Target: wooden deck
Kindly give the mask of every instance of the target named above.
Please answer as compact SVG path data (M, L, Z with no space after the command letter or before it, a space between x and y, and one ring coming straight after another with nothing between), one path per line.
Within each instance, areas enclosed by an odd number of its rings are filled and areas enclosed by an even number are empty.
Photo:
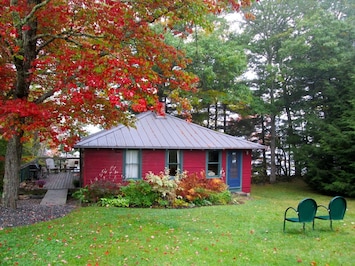
M49 189L53 190L58 189L70 189L74 188L73 181L74 180L78 180L79 178L79 173L72 172L68 171L69 172L63 172L47 174L49 175L46 179L45 177L46 183L44 186L45 189Z

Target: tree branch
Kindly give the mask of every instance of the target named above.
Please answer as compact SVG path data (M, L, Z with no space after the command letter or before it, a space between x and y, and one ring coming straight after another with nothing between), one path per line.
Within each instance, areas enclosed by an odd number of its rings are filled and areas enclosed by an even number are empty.
M72 37L76 37L81 38L79 37L84 37L92 39L104 38L103 34L98 36L97 35L93 35L86 33L77 33L69 31L65 31L57 35L47 34L41 34L36 36L35 38L36 40L41 39L50 38L42 44L38 46L37 51L41 50L42 49L54 41L58 39L60 39L73 43L79 47L82 47L82 44L78 41L71 38Z
M33 17L35 12L42 7L48 4L51 0L46 0L42 2L41 3L34 6L31 11L22 21L22 25L23 25L27 24L32 17Z

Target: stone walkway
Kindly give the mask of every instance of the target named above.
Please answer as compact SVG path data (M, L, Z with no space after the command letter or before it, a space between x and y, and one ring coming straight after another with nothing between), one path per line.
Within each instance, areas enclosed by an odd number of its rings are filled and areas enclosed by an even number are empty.
M65 205L67 200L68 189L50 189L52 190L48 190L45 195L40 204L41 205L53 206L54 205Z
M42 200L40 204L43 205L51 205L49 206L58 205L65 205L67 199L68 189L74 188L73 180L79 179L79 173L67 172L62 172L58 173L49 174L47 178L45 178L46 182L43 188L47 189L47 192Z

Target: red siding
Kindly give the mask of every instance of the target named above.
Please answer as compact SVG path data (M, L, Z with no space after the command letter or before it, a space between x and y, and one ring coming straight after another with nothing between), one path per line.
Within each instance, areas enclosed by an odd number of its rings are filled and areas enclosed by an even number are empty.
M113 180L116 182L122 182L122 162L123 152L119 150L99 149L100 150L92 149L86 149L82 155L83 159L83 186L88 185L96 179L102 178L104 177L108 179Z
M123 158L124 150L100 149L84 149L82 156L82 166L83 186L88 185L97 178L105 178L113 180L113 179L117 182L122 182L123 167ZM165 150L142 150L142 178L150 171L157 174L165 169ZM183 169L191 173L199 173L206 170L206 150L183 150ZM241 190L246 193L250 193L251 181L251 150L243 151L243 156L242 165L243 169L242 174L242 186ZM227 172L227 159L226 157L227 151L222 151L222 167L225 173Z
M166 150L142 150L142 173L143 177L150 171L157 174L165 169L166 163ZM196 172L200 172L205 169L206 165L206 152L202 150L184 150L183 153L183 170L185 170L192 173Z
M242 191L246 193L250 193L251 189L251 150L245 150L247 151L243 151L243 156L242 165L243 169L242 174Z
M184 151L183 152L183 170L185 170L191 173L198 173L206 169L206 152L203 150L186 150Z
M146 173L151 172L155 174L157 174L165 170L165 150L142 150L142 176L145 177Z

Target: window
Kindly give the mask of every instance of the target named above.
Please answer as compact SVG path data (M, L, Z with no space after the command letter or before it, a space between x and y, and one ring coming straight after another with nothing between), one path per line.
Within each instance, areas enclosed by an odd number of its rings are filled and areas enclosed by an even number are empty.
M181 159L181 152L178 150L168 150L167 153L167 167L169 170L170 176L175 176L178 170L182 170Z
M221 155L220 151L208 151L207 154L207 177L218 177L220 176L221 164Z
M140 177L140 151L138 150L126 150L125 155L124 175L126 179L139 179Z

